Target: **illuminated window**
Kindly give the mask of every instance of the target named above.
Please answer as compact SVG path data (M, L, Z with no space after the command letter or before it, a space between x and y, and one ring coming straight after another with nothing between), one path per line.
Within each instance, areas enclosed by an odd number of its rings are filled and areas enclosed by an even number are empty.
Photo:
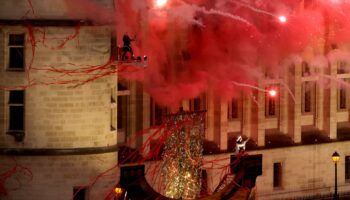
M24 130L24 90L11 90L13 91L9 91L9 98L8 102L9 110L9 121L8 130L9 132L14 131L19 131L23 132Z
M277 94L273 95L272 96L270 92L266 92L265 101L265 116L268 117L272 117L277 116L278 108L278 103L279 95L280 95L278 91L278 87L276 86L272 86L268 88L266 88L266 91L270 91L272 89L277 92L275 93Z
M8 64L8 70L24 71L24 48L25 38L25 34L10 34L9 37L8 45L9 49Z
M315 96L315 83L313 82L307 81L309 82L304 82L302 85L302 105L302 113L311 113L313 112L313 108Z
M152 126L157 125L161 125L164 117L168 114L168 109L166 107L162 107L155 103L153 99L151 97L150 107L151 111L150 112L150 125Z
M310 68L308 63L304 61L302 63L302 76L310 76L311 74Z
M88 200L88 187L74 187L73 190L73 200Z
M232 99L229 103L228 108L228 119L238 119L239 117L240 110L241 104L242 102L237 98Z
M347 107L347 92L345 87L344 86L340 86L338 89L338 108L339 110L346 109Z
M348 182L350 182L350 156L345 156L345 180Z
M278 163L274 163L273 166L273 186L274 188L281 187L282 187L282 165L279 161Z

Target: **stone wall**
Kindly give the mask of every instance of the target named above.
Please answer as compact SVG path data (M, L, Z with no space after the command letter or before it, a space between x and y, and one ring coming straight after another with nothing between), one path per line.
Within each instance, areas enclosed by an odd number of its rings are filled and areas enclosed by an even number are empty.
M112 11L114 7L113 0L107 0L85 1L73 1L51 0L18 0L14 1L10 0L4 0L0 2L0 19L20 19L24 18L47 19L85 19L93 17L97 19L102 16L93 16L98 10L105 11ZM83 2L87 3L83 5L80 4ZM87 10L87 12L83 12L82 10Z
M116 76L106 76L84 84L78 84L95 75L73 73L69 75L59 70L72 70L106 65L108 71L111 51L111 28L104 26L78 26L36 27L14 26L0 26L0 148L3 153L10 149L20 149L24 152L43 149L48 149L51 153L57 150L56 155L70 149L107 147L117 144L117 132L111 129L111 112L116 106L111 105L111 90L116 84ZM5 185L9 192L8 196L1 196L0 199L73 199L73 188L79 186L89 186L90 182L101 173L117 164L117 153L90 154L79 152L83 155L59 156L0 156L0 173L3 173L15 166L14 159L19 164L29 169L33 175L33 180L29 180L19 171L9 178ZM23 142L16 142L12 136L7 134L9 119L8 103L9 90L25 89L25 136ZM12 33L25 33L26 37L25 50L25 59L26 68L24 72L7 70L8 56L8 35ZM118 181L115 173L119 170L114 170L110 176L101 177L96 184L88 189L88 199L103 199Z
M16 86L25 86L25 141L21 144L15 143L12 137L6 134L8 119L7 103L8 99L8 91L2 91L1 106L5 113L1 124L0 134L5 142L1 147L51 148L95 147L112 145L116 144L116 134L110 130L111 94L111 89L116 83L116 78L108 76L77 86L95 75L89 74L73 73L68 76L65 72L52 72L52 70L71 70L103 65L109 62L110 54L110 29L106 27L75 27L54 27L38 28L34 35L30 37L29 30L23 27L2 27L3 37L0 38L2 45L0 49L5 56L5 62L8 56L7 40L10 33L26 33L25 56L26 70L22 72L6 71L6 62L1 67L0 74L2 85L9 89L22 89ZM35 38L35 51L29 40ZM45 31L45 41L43 35L41 31ZM29 79L33 85L29 87ZM73 39L65 40L74 35ZM72 82L69 84L61 84L66 82Z
M96 200L103 199L110 193L117 182L117 175L118 169L112 170L106 175L99 178L93 186L92 183L100 174L113 167L117 161L116 153L107 153L105 154L66 156L40 156L32 157L28 156L18 157L10 157L0 156L0 160L6 161L0 165L1 172L5 172L15 166L14 158L16 160L18 165L25 167L32 173L32 181L29 175L19 168L18 167L16 172L6 180L5 184L8 194L7 196L1 196L1 199L8 200L13 199L17 199L38 200L36 199L68 200L73 198L73 187L87 187L87 200Z

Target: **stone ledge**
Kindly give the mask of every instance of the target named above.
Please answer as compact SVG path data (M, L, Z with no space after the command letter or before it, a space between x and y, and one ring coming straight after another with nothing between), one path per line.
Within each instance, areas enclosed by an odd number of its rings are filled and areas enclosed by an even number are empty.
M112 145L112 146L101 147L97 147L75 148L24 148L0 148L0 155L19 156L53 156L72 155L77 155L98 154L114 152L118 152L118 146L116 145Z

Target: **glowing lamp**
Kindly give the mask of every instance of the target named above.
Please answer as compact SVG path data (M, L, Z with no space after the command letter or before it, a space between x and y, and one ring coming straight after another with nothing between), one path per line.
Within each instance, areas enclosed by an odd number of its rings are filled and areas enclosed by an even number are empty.
M337 163L339 161L340 157L340 155L336 152L335 151L332 155L332 158L333 162Z
M278 19L281 23L286 23L287 19L285 16L279 16Z
M115 192L117 196L119 195L120 196L121 195L123 191L122 188L117 187L116 189L115 187Z
M167 4L167 0L155 0L155 6L158 8L162 8Z
M269 96L271 97L275 97L277 95L277 91L274 89L270 89L268 92Z

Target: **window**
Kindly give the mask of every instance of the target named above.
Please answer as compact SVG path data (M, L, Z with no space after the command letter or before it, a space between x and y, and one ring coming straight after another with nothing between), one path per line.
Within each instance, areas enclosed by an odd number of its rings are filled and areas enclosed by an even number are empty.
M129 115L129 96L125 95L121 96L118 96L117 101L117 126L119 130L127 131L127 123Z
M279 96L278 87L277 86L273 86L266 88L266 91L275 90L277 95L271 96L269 92L266 92L265 101L265 116L268 117L273 117L277 116L278 108L278 100Z
M339 61L337 64L337 73L339 74L343 74L348 72L347 67L347 66L346 62L342 61Z
M230 101L232 102L229 102L228 109L228 119L238 119L239 117L239 112L241 104L241 101L237 98L235 98Z
M310 68L307 62L303 61L302 64L302 76L310 76L311 74Z
M87 200L88 198L88 187L74 187L73 190L73 200Z
M110 130L113 131L117 129L117 118L116 120L117 114L116 108L117 100L117 93L116 86L115 86L111 88L111 110L110 114L111 112L110 121Z
M206 108L206 99L205 95L201 95L200 97L196 97L196 98L190 100L189 103L190 111L195 112L193 111L198 111L205 110Z
M313 112L313 108L315 95L315 83L313 82L307 81L302 84L302 113L309 113Z
M120 168L120 184L123 185L128 185L133 183L138 180L142 177L144 177L145 173L145 165L136 165L132 166L124 166Z
M350 156L345 156L345 180L348 182L350 182Z
M12 90L14 91L9 91L9 98L8 102L9 108L9 120L8 131L24 131L24 91L22 90Z
M201 108L201 99L198 97L190 101L190 110L193 111L199 111Z
M274 79L278 78L278 74L275 74L277 73L273 70L270 69L272 68L266 67L263 69L264 71L265 78L270 79Z
M344 86L340 85L338 89L338 110L346 109L347 107L347 95L346 88Z
M163 117L168 114L168 109L166 107L162 107L155 103L153 99L151 97L150 106L150 125L153 126L157 125L161 125L163 121Z
M129 104L130 98L129 99L130 94L129 85L130 85L129 81L122 79L118 79L118 87L116 100L117 102L117 129L125 134L128 134L129 128L128 130L129 113L129 109L130 102Z
M282 165L279 161L278 163L274 163L273 166L273 186L274 188L279 187L283 186L282 185Z
M25 38L25 34L11 34L9 35L8 48L9 46L8 70L13 70L24 71L24 48Z

